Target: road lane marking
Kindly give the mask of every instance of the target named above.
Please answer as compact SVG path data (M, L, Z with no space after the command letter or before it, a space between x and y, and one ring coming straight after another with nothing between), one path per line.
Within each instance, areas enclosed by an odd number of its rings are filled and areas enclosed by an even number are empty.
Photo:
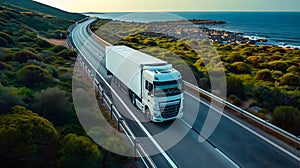
M227 118L238 125L250 132L257 136L263 140L274 146L276 148L280 150L290 156L297 160L299 162L300 162L300 158L289 151L280 146L263 136L239 122L226 114L221 112L215 108L210 106L209 104L200 99L189 93L185 91L186 94L198 101L212 109L219 113L220 113Z

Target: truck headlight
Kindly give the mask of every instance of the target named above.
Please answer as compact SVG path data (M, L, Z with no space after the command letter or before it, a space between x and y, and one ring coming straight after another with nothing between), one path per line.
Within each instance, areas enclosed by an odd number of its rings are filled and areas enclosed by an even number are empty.
M160 118L160 114L158 113L154 113L154 117L156 118Z

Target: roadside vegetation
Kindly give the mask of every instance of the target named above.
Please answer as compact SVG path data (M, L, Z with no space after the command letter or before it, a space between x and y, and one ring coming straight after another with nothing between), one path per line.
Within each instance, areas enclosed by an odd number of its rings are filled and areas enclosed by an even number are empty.
M300 54L300 50L294 49L286 49L275 46L267 46L248 44L229 44L211 43L207 39L199 40L178 40L175 38L158 33L148 32L146 24L136 23L129 23L114 21L102 26L109 20L100 20L92 24L91 29L99 36L113 44L124 45L149 53L154 56L167 61L184 74L184 69L181 68L182 60L189 66L201 88L210 91L210 78L214 78L218 80L224 80L220 75L224 70L226 75L227 89L227 100L263 119L267 120L276 125L296 135L300 135ZM208 75L208 70L213 73L212 77ZM215 48L215 51L210 51L211 45ZM219 56L221 62L217 61Z
M72 78L74 65L76 58L76 53L62 45L55 45L49 42L48 38L59 39L65 39L67 34L67 28L74 22L70 19L63 19L74 15L67 15L64 18L64 13L60 13L59 17L27 9L24 6L30 6L32 1L23 1L18 1L25 5L20 7L7 3L0 3L0 164L6 167L106 167L111 165L118 166L128 162L128 158L120 156L105 150L99 146L88 137L78 120L73 106L71 88L72 90ZM44 6L46 12L53 11L53 9ZM79 19L81 15L75 14L73 20ZM110 141L106 143L114 143Z

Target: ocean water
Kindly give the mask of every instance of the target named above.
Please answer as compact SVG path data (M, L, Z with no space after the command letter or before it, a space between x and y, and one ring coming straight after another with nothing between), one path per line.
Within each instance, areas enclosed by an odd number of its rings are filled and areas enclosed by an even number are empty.
M267 38L268 40L267 44L271 44L280 45L290 46L300 48L300 12L182 12L160 13L140 13L134 14L126 12L116 13L94 14L85 14L89 16L94 16L102 18L117 19L126 21L145 22L156 21L175 20L179 20L180 18L189 19L219 20L222 20L227 22L226 24L216 25L212 25L208 28L244 33L245 36L249 36Z

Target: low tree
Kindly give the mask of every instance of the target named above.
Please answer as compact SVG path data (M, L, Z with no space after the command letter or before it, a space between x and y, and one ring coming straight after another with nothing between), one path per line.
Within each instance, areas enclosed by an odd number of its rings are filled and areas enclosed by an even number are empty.
M94 144L91 140L86 137L80 136L78 136L74 134L67 134L62 140L62 148L60 152L61 156L60 161L59 160L60 167L64 167L83 168L81 167L93 168L100 167L100 160L101 154L96 144Z
M298 135L299 133L300 135L300 113L298 109L292 106L278 106L280 107L276 107L272 115L272 122L282 128Z
M65 91L63 91L58 88L48 88L44 90L40 90L42 91L35 94L34 95L32 109L42 116L48 119L54 123L54 124L63 125L68 121L72 119L71 106L71 105Z
M235 95L239 98L244 100L246 99L245 94L245 89L241 79L234 77L228 77L226 78L227 88L227 97L231 95Z
M56 130L51 123L47 120L28 110L23 107L19 106L15 106L12 110L14 114L7 114L0 117L0 164L9 167L48 167L54 166L55 156L56 150L56 145L58 142L58 134Z
M10 87L0 87L0 115L2 114L9 113L12 107L16 106L17 105L24 105L24 102L22 101L22 97L17 94L18 90L16 88Z

